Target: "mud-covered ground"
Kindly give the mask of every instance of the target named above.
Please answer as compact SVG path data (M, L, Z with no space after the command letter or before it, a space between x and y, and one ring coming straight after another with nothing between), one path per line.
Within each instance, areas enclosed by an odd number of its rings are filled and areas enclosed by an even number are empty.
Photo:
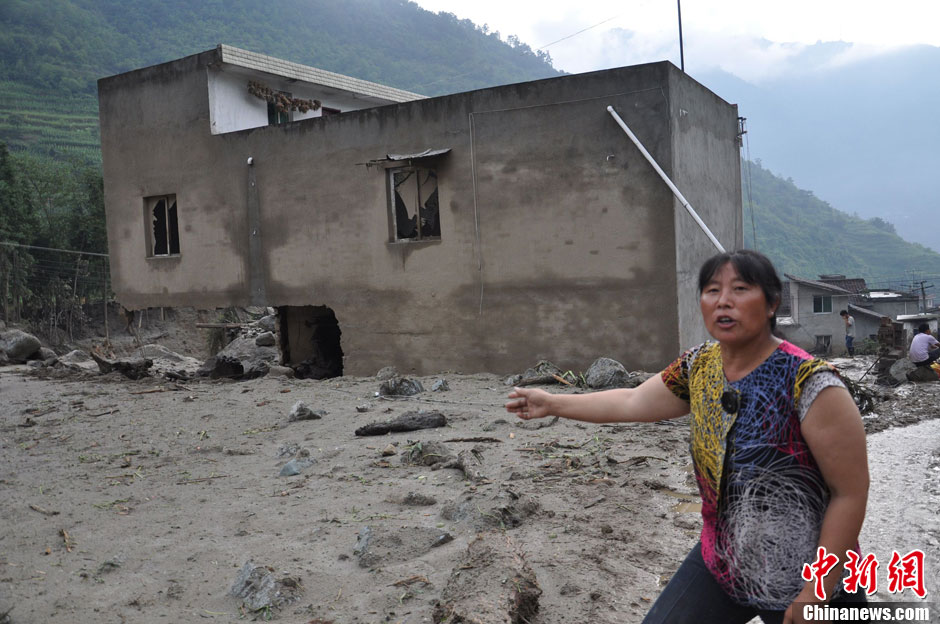
M374 377L317 381L267 377L248 381L172 381L156 377L132 382L116 374L66 373L17 366L0 368L0 622L230 622L254 618L306 623L431 622L437 601L461 576L488 575L486 557L467 564L467 545L483 533L523 555L541 591L531 624L638 622L696 539L701 523L687 449L687 418L665 423L594 426L564 421L517 422L502 410L508 388L497 375L440 375L417 378L427 390L411 398L376 397L381 381ZM886 567L892 551L924 550L928 601L936 600L940 565L940 485L940 384L905 384L885 392L868 419L872 489L861 546L880 560L878 600L917 600L910 591L889 595ZM267 567L273 580L286 580L283 607L250 612L230 591L246 561ZM368 437L356 436L355 429L413 411L437 411L446 417L446 427ZM326 413L319 419L290 422L288 415L298 400ZM872 359L836 360L850 377L862 376ZM291 459L303 469L298 475L279 476ZM438 379L446 379L449 391L429 391ZM451 468L427 465L451 455Z

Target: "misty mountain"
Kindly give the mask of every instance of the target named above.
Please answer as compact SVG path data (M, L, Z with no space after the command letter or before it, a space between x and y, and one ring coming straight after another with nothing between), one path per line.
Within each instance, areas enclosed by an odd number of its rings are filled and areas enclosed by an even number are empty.
M866 218L879 217L895 225L900 236L940 251L940 149L940 125L936 118L940 105L940 47L915 46L845 64L836 63L846 44L818 44L807 49L796 59L794 69L779 77L753 84L717 70L692 76L728 101L739 105L739 114L747 119L748 134L742 156L761 160L765 167L813 192L837 209ZM808 68L799 72L800 61Z

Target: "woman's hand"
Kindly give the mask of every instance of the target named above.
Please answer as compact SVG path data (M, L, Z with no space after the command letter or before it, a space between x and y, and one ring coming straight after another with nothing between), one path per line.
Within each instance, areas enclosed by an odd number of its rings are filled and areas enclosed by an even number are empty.
M666 387L660 375L655 375L636 388L630 389L624 388L580 394L562 393L553 394L540 389L515 387L509 395L510 400L505 404L506 410L525 420L551 416L600 424L618 422L649 422L678 417L688 413L688 404L674 395Z
M507 402L505 406L508 412L516 414L520 419L527 420L537 418L542 418L550 415L549 405L552 395L549 393L539 389L526 389L515 387L512 392L508 395L511 400Z

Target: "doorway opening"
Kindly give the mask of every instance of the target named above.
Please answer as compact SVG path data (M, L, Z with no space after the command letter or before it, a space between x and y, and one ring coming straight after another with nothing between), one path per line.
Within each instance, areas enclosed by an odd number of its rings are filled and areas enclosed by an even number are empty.
M282 364L293 369L297 378L322 379L343 376L343 352L341 346L341 330L333 310L326 306L281 306L278 310L281 358Z

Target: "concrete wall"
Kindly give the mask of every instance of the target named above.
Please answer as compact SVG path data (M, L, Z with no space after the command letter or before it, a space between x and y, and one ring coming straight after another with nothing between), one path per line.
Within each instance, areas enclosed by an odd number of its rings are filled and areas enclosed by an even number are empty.
M681 329L677 301L683 297L682 327L690 326L689 284L682 282L712 250L696 242L677 253L676 234L687 235L670 192L605 110L612 104L659 162L673 167L721 238L735 238L740 218L739 155L732 134L737 112L665 62L500 87L214 136L209 131L205 65L212 52L100 81L99 86L108 227L115 293L126 307L169 306L218 307L262 302L274 306L329 305L341 326L346 374L372 374L385 364L424 374L443 370L517 372L544 357L567 369L583 370L599 355L617 358L629 368L653 370L673 359L694 330ZM384 170L362 164L390 153L412 153L429 148L451 148L438 162L441 241L390 243ZM176 258L146 258L143 196L175 192L179 201L181 252ZM693 118L673 124L674 109L681 106ZM683 85L676 104L669 91Z
M737 146L738 119L737 106L729 104L670 64L670 121L673 138L673 149L669 166L660 163L685 198L723 246L729 251L743 247L740 156ZM706 259L719 252L677 198L673 202L676 235L677 299L679 323L679 343L684 346L696 344L709 338L701 317L697 287L699 268Z

